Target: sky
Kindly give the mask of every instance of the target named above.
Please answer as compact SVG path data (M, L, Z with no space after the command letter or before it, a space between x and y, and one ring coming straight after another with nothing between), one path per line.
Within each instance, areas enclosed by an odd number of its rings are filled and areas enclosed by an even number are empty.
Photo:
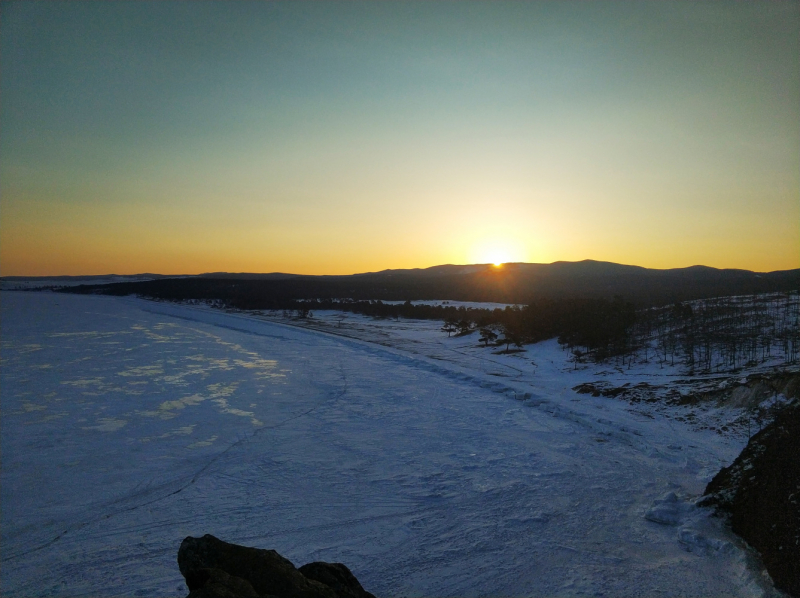
M0 275L8 276L157 273L274 272L337 274L464 263L600 260L657 268L707 266L768 271L800 267L800 2L175 2L0 2Z

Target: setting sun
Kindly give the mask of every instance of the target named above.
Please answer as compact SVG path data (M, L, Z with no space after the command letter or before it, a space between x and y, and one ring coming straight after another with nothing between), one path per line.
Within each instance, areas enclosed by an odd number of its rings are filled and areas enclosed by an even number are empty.
M515 243L508 241L487 240L474 247L472 252L469 257L471 263L477 263L492 264L497 267L501 267L504 263L526 261L526 253L520 246Z

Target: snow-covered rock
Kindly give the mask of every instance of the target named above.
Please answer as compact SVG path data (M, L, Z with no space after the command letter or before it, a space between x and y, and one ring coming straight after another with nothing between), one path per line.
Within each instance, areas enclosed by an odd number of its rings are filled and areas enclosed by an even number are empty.
M686 514L692 507L690 504L680 500L674 491L670 491L661 498L654 501L653 505L646 511L645 518L656 523L667 525L678 525L682 521Z

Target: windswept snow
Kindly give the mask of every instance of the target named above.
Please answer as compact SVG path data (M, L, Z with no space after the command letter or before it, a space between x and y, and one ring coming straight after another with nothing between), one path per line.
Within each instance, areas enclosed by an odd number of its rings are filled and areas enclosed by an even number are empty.
M182 537L211 533L227 541L277 550L298 565L313 560L346 562L367 589L379 596L537 596L541 595L748 596L772 593L770 585L741 543L694 501L719 467L731 463L745 442L740 436L720 434L622 401L574 393L573 386L601 374L585 371L573 372L555 343L541 343L514 357L474 348L475 339L445 338L436 322L384 322L371 326L367 318L330 313L301 328L258 317L133 299L8 292L2 294L2 364L0 592L8 596L55 595L186 595L175 559ZM609 371L607 378L639 380L655 374L645 368L638 372Z

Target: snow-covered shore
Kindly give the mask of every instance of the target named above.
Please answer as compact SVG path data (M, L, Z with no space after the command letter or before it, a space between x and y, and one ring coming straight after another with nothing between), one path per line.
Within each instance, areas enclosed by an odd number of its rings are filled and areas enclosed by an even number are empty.
M768 582L735 537L693 501L718 469L734 460L747 438L697 425L697 418L723 422L736 414L709 407L690 420L658 407L575 393L574 386L600 378L621 384L681 377L652 363L633 371L591 367L574 372L555 342L535 344L523 353L500 356L476 347L475 337L446 338L436 322L380 321L337 312L315 314L312 322L282 322L263 316L121 298L3 292L0 386L2 397L0 493L0 591L5 595L186 595L174 558L183 536L211 533L230 542L276 549L294 561L344 561L368 590L380 596L578 595L749 596L770 592Z

